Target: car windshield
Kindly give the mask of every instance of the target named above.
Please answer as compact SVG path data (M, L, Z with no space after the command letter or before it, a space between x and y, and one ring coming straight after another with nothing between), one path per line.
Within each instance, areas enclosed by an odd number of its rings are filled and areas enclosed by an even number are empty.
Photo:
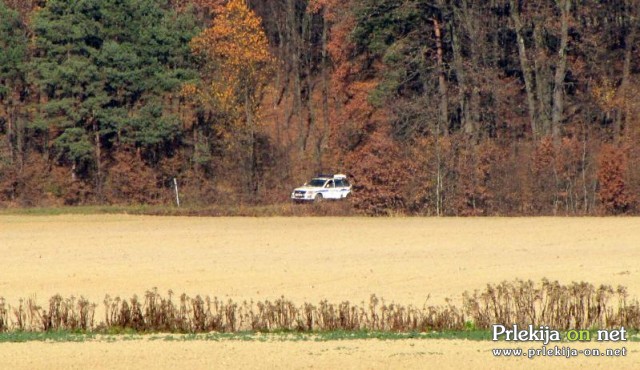
M312 179L308 184L308 186L317 187L321 187L325 185L326 180L322 179Z

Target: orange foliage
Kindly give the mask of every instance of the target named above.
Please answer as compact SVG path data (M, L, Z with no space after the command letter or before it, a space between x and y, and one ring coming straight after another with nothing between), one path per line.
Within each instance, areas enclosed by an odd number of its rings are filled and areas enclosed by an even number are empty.
M268 49L268 42L261 25L261 20L246 5L243 0L230 0L216 15L213 26L207 29L192 40L191 46L194 53L205 57L238 79L244 73L248 73L253 77L260 68L271 63L272 59Z
M213 105L213 107L237 118L242 110L247 108L247 102L253 110L257 103L255 99L267 81L273 60L268 48L268 42L261 25L261 20L247 6L243 0L230 0L225 6L218 11L215 17L213 26L205 30L191 41L192 52L205 60L205 69L203 76L209 85L203 90L197 92L201 94L200 100ZM182 93L191 94L197 93L192 86L185 86Z
M460 150L458 164L456 169L458 173L458 180L460 189L458 194L453 201L456 213L463 216L475 216L491 214L493 206L492 202L497 195L493 191L496 179L502 177L502 174L498 173L505 161L506 154L503 149L498 146L492 141L485 141L475 146L466 145Z
M114 158L114 163L110 170L111 175L108 182L105 185L105 193L109 200L114 203L132 204L157 204L164 200L162 197L163 193L162 189L158 184L158 180L157 176L151 168L147 166L138 153L132 151L122 150L115 153Z
M345 1L339 0L309 0L307 11L314 14L321 12L319 11L324 11L324 16L327 21L334 23L338 21L342 17L348 14L347 10L349 5Z
M346 160L355 184L352 201L355 208L366 214L373 215L383 215L400 211L405 208L406 198L405 190L415 170L412 163L402 152L398 143L389 138L388 134L379 131L370 135L370 140L357 151L351 153Z
M629 192L629 187L626 180L626 175L628 160L627 155L624 150L611 145L605 144L603 147L599 157L599 167L597 175L599 183L598 197L605 212L615 214L625 213L631 210L636 200L634 196Z
M535 155L533 163L533 167L536 174L540 174L552 167L555 159L555 151L553 145L553 140L551 136L546 136L540 140L536 148Z

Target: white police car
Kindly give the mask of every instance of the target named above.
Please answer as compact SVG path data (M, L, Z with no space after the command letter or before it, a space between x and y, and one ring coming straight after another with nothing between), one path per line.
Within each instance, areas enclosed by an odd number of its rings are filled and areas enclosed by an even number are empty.
M296 203L309 202L319 202L326 199L344 199L350 194L352 186L348 181L346 175L340 174L336 174L334 175L319 175L315 177L301 187L294 189L291 195L291 199Z

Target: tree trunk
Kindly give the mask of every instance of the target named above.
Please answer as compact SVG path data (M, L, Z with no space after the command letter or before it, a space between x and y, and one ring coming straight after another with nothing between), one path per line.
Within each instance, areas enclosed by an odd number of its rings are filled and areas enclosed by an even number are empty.
M551 77L547 59L545 56L545 50L546 48L542 33L542 21L538 19L534 25L533 35L535 48L534 57L534 67L536 94L538 107L537 116L542 127L542 131L544 135L548 135L551 131L551 112L550 79Z
M304 128L304 120L302 114L302 97L300 72L300 39L298 23L298 18L296 8L296 0L287 0L288 25L290 37L290 51L293 80L293 88L294 98L292 116L296 119L297 125L298 144L300 152L304 152L304 136L303 132Z
M539 127L537 123L536 102L536 97L533 88L533 75L527 54L526 46L524 40L522 32L523 25L522 25L516 0L511 0L510 2L512 18L514 22L517 39L519 58L523 76L527 98L530 126L533 138L537 140L539 136Z
M437 53L438 78L439 84L439 100L440 98L439 113L438 126L437 130L442 132L445 136L448 135L448 110L447 91L447 87L444 68L442 44L440 22L434 18L433 23L435 33Z
M199 124L195 124L191 127L192 131L193 151L193 155L192 159L193 167L192 167L196 177L199 175L199 166L200 168L199 161L199 148L198 128Z
M560 140L560 125L563 118L564 108L564 81L566 73L567 56L566 52L568 41L568 20L571 4L571 0L559 0L558 3L561 9L561 36L560 47L558 51L558 60L554 80L553 104L552 115L552 132L554 143L558 147Z
M323 121L322 134L318 139L317 143L318 167L322 170L324 170L322 160L324 149L329 137L330 130L329 103L329 75L328 52L327 46L328 40L328 23L325 17L326 15L326 10L323 14L322 45L321 55L322 59L321 71L322 87L322 111Z
M303 38L306 52L305 55L305 87L306 93L303 100L306 104L307 115L306 118L306 126L304 130L302 146L303 153L307 148L308 142L315 125L315 118L312 95L314 86L313 85L311 66L312 63L311 46L312 19L313 15L308 12L305 12L303 24L304 29L303 32Z
M92 123L94 134L95 147L96 167L96 173L97 171L96 180L96 192L100 201L102 196L102 172L101 151L100 134L97 120L94 118L92 118Z
M618 128L619 134L615 139L617 142L622 141L622 138L630 133L630 126L632 122L630 106L631 108L633 98L629 91L629 84L633 49L636 42L636 37L638 26L637 22L640 15L640 4L636 1L631 1L629 6L633 7L630 13L628 22L630 26L630 30L625 38L625 47L621 86L620 86L623 103L624 116L619 124L625 126L622 128Z
M253 105L251 99L251 95L249 91L246 91L244 99L245 121L249 142L247 146L249 150L248 156L245 160L247 164L245 168L245 176L247 176L247 187L255 197L258 191L258 182L256 178L256 162L255 135L253 120Z
M467 114L468 124L472 133L472 141L475 145L478 141L479 136L480 110L480 89L479 87L481 79L478 77L483 58L483 47L479 47L475 40L480 40L484 37L480 31L480 27L477 15L474 10L474 5L469 5L467 0L462 0L462 9L463 23L471 41L469 47L471 65L470 72L466 79L467 89L472 90L467 92Z
M277 97L274 98L273 108L275 113L278 113L277 108L280 104L286 92L289 83L287 70L281 64L276 68L275 89L277 92ZM278 41L277 49L278 51L278 60L283 61L287 60L285 53L285 40L286 36L283 30L282 22L276 22L276 30ZM282 143L282 120L276 117L275 122L275 132L276 130L275 140L276 146L280 147ZM278 14L275 6L277 1L269 1L270 10L274 17ZM285 120L285 129L289 129L288 120Z
M24 160L26 155L25 150L25 129L24 124L19 117L18 108L14 107L13 119L14 129L14 144L14 148L12 156L14 163L16 163L19 169L22 170L24 164Z
M455 27L455 24L461 25L459 10L454 7L454 22L452 22L451 31L453 39L453 64L458 84L458 101L460 112L460 126L463 132L468 136L472 136L474 132L474 126L472 121L469 116L469 105L467 81L466 74L463 61L461 40L462 38L460 26Z
M9 156L10 164L15 163L15 158L14 135L14 123L15 109L10 106L7 110L7 140L9 152Z

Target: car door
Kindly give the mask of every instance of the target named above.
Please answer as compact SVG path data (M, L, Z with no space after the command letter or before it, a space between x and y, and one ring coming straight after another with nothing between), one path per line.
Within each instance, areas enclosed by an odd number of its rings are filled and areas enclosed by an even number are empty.
M343 198L347 196L349 191L349 187L347 181L344 179L337 179L336 181L335 179L336 188L337 198Z
M334 180L330 180L326 183L325 187L326 193L325 191L326 196L325 197L329 199L336 199L339 197L339 193L336 190Z

